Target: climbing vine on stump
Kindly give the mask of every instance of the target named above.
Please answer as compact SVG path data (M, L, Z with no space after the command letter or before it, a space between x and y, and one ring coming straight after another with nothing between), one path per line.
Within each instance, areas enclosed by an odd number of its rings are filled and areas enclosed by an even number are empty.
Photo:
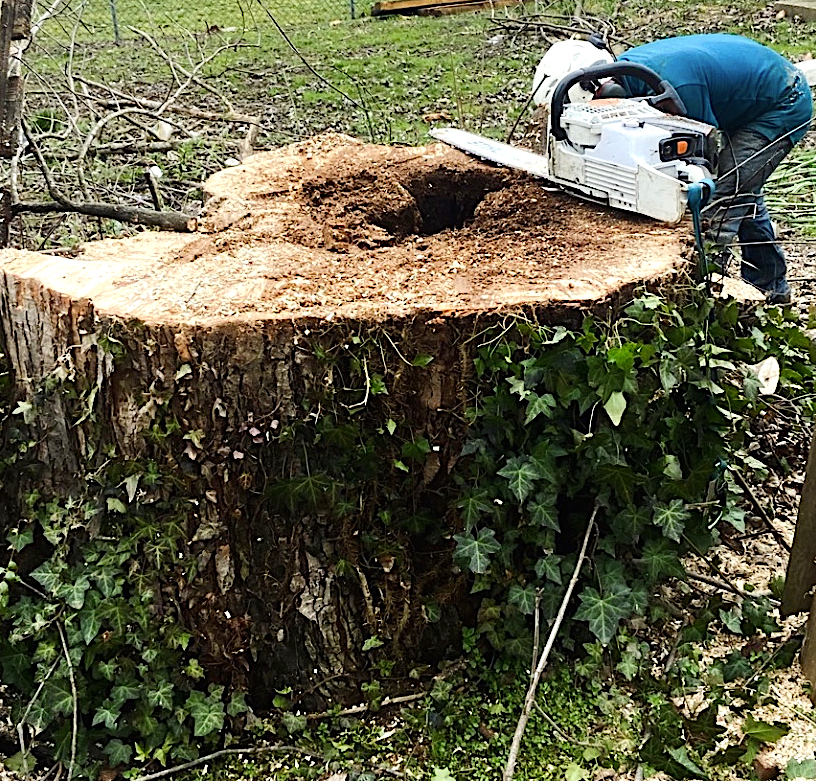
M693 289L669 299L645 293L620 313L587 316L573 328L540 324L532 316L350 327L346 324L276 325L260 335L224 331L172 337L146 326L85 318L94 326L66 340L66 354L27 392L8 366L0 378L4 552L0 560L0 663L22 739L20 762L29 764L34 736L75 774L92 775L100 765L177 762L200 754L253 721L253 710L320 707L364 691L374 708L384 695L379 678L413 674L460 652L461 634L529 659L534 615L553 616L574 563L576 542L597 502L599 522L565 644L584 639L610 645L623 621L646 611L656 582L683 573L681 555L710 546L725 525L742 528L732 471L757 467L744 449L754 416L773 413L750 366L773 354L781 364L782 392L794 397L812 385L813 345L782 310L741 313L736 302L712 303ZM77 463L70 480L37 458L55 431L64 432L66 464Z

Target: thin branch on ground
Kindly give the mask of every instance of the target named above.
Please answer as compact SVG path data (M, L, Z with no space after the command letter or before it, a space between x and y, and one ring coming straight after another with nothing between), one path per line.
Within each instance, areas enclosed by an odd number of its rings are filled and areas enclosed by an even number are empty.
M71 659L65 631L61 621L57 621L57 628L60 635L62 647L68 670L70 684L72 696L72 725L71 750L67 778L70 781L73 777L77 753L78 721L78 698L73 666Z
M791 547L787 542L779 531L773 524L772 520L760 503L758 499L740 472L733 468L729 468L732 474L741 487L746 493L753 507L776 541L789 553L791 552Z
M576 564L548 638L537 665L526 696L524 706L515 731L505 768L502 775L503 781L512 781L514 771L524 732L534 705L537 687L546 665L556 637L566 613L567 606L578 579L585 557L591 533L595 526L595 519L600 506L596 501L585 532L582 544Z
M149 225L169 230L191 232L195 230L197 223L195 218L181 212L170 211L162 212L136 207L120 206L95 202L75 203L68 199L56 185L51 172L27 125L23 122L23 131L43 176L50 196L55 202L54 204L42 203L17 203L13 210L16 215L24 212L33 213L45 213L63 211L74 212L91 216L102 217L130 223Z
M132 781L153 781L188 770L222 757L231 755L277 753L294 753L322 761L327 762L328 758L324 755L295 746L284 744L277 744L268 746L225 748L178 766L168 768L146 775L137 777ZM398 778L403 778L404 774L392 768L384 767L377 767L379 771Z
M266 746L225 748L180 765L135 778L133 781L152 781L188 770L224 756L240 754L256 754L278 752L291 752L318 759L325 760L323 756L298 747L284 744L278 744L270 746Z
M754 600L767 598L772 605L780 605L779 601L772 597L765 595L748 592L741 588L725 581L701 574L687 571L688 577L716 588L730 592L745 599Z

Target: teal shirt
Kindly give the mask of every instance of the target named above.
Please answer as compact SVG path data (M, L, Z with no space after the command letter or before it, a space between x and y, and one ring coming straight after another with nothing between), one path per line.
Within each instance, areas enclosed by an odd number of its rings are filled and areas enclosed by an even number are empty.
M724 34L702 34L655 41L626 51L619 59L647 65L674 87L685 104L688 116L726 131L750 129L771 141L790 132L791 142L796 143L806 133L812 113L812 96L804 77L794 65L773 50L747 38ZM635 96L647 94L645 83L630 77L622 77L622 81L629 94Z

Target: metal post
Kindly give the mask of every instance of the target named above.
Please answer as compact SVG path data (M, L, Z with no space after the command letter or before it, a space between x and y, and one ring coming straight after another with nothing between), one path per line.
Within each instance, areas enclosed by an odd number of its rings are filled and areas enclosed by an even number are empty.
M114 41L117 46L122 44L121 43L115 0L109 0L110 9L113 27L114 29Z

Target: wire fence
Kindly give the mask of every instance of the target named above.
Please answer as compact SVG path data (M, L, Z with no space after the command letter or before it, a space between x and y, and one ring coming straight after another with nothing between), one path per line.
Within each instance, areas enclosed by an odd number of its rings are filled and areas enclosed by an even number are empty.
M297 27L358 18L371 12L372 0L226 0L222 2L185 0L172 4L134 0L85 0L79 3L69 2L50 19L44 28L56 43L70 41L78 43L108 43L119 44L139 37L144 31L153 34L172 34L174 30L202 34L222 30L229 32L263 33L276 22L285 27Z

